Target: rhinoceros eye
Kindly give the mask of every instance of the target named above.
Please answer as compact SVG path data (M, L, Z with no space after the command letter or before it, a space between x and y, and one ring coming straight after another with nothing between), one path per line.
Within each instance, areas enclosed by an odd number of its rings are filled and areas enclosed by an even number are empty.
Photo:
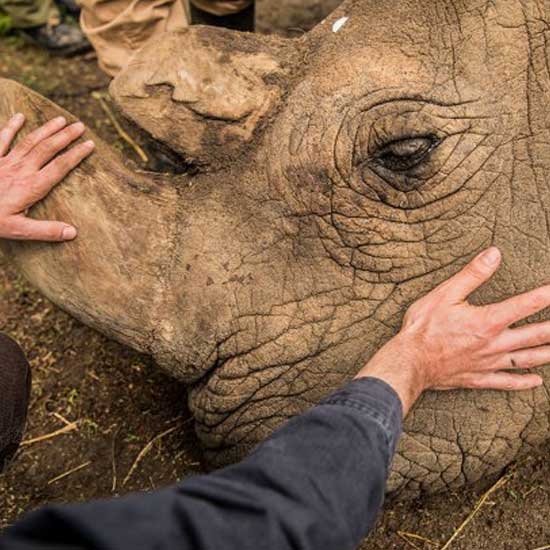
M438 144L438 139L434 136L424 136L397 140L391 142L380 149L375 155L373 159L375 163L395 172L404 172L410 170L415 167L423 161L434 147Z

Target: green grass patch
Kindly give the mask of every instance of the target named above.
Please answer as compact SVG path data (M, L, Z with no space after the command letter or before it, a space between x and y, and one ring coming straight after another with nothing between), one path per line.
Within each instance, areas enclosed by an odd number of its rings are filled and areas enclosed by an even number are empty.
M11 31L12 27L12 21L9 15L0 14L0 36L4 36L6 35Z

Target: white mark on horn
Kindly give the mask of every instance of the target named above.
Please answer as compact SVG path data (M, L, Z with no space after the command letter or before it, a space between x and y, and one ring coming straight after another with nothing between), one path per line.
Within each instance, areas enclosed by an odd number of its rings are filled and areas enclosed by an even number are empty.
M333 24L332 29L333 32L336 33L340 31L342 27L346 24L349 19L349 17L345 16L339 19Z

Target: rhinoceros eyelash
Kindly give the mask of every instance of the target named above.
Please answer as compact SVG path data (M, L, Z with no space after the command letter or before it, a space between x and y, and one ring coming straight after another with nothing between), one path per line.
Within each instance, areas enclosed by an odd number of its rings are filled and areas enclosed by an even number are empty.
M442 141L443 137L434 133L407 132L397 136L395 132L387 133L376 130L371 133L368 146L370 156L374 156L379 152L395 144L413 140L425 139L430 140L436 144Z
M432 135L415 135L391 140L383 145L379 145L374 153L369 156L370 162L383 166L387 164L386 168L400 172L411 168L417 165L425 159L442 141L438 136ZM405 145L409 142L415 142L420 142L419 147L417 151L413 151L409 154L400 155L390 149L400 145ZM422 140L424 140L425 144L421 144Z

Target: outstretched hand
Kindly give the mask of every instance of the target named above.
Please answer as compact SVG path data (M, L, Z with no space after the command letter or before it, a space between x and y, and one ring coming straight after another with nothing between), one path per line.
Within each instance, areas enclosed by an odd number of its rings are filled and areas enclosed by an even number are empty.
M550 284L492 305L474 306L466 301L469 295L492 277L500 265L501 255L497 248L492 247L480 254L458 273L412 305L406 314L400 333L386 344L359 373L358 377L373 376L387 381L400 395L406 413L424 390L463 388L507 390L528 390L542 385L543 379L537 374L519 372L550 363L550 321L514 328L510 326L550 306Z
M69 125L63 116L56 118L29 134L10 150L12 143L25 121L23 114L15 114L4 128L0 128L0 238L24 240L65 241L74 239L77 233L76 228L64 222L35 220L26 216L28 209L41 200L73 169L94 150L94 144L91 140L77 145L60 154L84 133L86 127L80 122Z

